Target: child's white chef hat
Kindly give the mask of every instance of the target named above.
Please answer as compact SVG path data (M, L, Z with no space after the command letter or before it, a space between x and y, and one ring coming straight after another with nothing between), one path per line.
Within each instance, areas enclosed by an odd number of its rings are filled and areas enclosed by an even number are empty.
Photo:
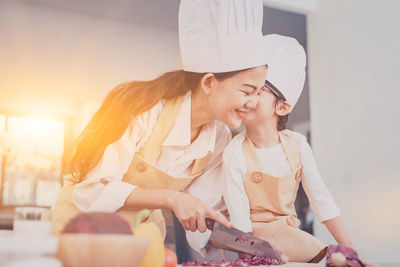
M216 73L234 71L264 65L266 64L265 55L265 48L262 33L263 5L262 0L181 0L179 11L179 40L182 63L184 71L199 72L199 73L208 72L212 72Z
M306 55L303 47L298 42L296 39L275 34L271 34L264 36L264 42L266 49L266 54L268 69L266 78L267 82L267 86L272 84L272 86L279 90L286 99L286 102L291 105L290 112L297 102L303 89L306 75L305 69L306 65Z

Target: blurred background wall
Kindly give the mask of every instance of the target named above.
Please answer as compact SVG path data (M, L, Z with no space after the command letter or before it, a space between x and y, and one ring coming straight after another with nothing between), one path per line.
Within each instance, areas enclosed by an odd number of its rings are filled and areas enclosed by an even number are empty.
M313 149L322 174L340 207L345 225L354 243L366 257L379 262L400 262L400 236L400 168L398 151L400 147L400 112L399 108L400 88L398 80L400 68L400 21L399 17L400 1L353 1L340 0L336 1L318 0L313 11L307 15L311 124L311 132ZM322 225L316 224L314 228L316 235L327 241L332 240Z

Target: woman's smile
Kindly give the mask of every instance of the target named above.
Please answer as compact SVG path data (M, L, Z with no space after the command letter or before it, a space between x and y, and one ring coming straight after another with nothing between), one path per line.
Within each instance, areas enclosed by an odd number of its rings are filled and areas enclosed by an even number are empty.
M246 118L248 111L242 111L238 109L236 109L236 112L239 118L243 120Z

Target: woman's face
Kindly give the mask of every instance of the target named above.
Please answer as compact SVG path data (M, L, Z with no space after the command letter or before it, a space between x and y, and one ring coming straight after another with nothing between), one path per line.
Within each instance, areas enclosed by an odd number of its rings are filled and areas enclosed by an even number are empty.
M229 78L220 80L214 79L212 83L210 83L210 93L207 98L208 105L214 118L224 123L233 128L238 128L246 117L248 112L256 108L258 101L260 92L264 85L267 69L266 65L257 67L242 71Z

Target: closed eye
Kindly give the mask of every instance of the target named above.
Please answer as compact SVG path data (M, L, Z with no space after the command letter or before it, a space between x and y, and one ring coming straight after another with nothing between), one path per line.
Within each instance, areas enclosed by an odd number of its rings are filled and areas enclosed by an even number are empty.
M258 93L258 95L262 95L260 94L264 93L268 91L268 88L264 86L263 86Z
M246 90L242 90L242 93L246 96L252 95L251 94L252 92Z

